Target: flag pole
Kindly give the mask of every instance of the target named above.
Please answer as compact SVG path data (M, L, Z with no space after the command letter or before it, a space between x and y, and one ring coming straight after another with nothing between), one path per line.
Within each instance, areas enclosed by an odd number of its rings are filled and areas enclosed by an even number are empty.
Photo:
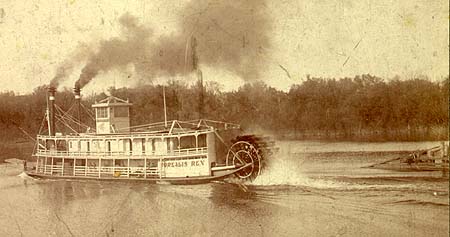
M164 111L164 118L165 126L167 129L168 124L167 126L167 113L166 102L165 91L165 87L163 84L163 95Z

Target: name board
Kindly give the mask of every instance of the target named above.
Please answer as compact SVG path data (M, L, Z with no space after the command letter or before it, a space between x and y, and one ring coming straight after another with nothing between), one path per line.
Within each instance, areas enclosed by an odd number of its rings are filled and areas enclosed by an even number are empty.
M182 160L166 160L159 163L158 167L164 177L186 177L205 176L210 175L208 160L205 156L201 158L190 159Z

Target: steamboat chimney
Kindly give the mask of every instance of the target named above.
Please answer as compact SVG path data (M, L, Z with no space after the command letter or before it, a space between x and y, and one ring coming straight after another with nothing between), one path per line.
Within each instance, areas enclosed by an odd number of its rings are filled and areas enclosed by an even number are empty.
M56 88L51 86L48 89L48 125L49 135L51 136L55 136L56 131L55 128L55 98Z
M73 88L75 101L77 107L77 111L78 127L78 131L79 133L83 132L81 130L81 92L80 94L81 90L80 87L78 83L76 83L74 89Z

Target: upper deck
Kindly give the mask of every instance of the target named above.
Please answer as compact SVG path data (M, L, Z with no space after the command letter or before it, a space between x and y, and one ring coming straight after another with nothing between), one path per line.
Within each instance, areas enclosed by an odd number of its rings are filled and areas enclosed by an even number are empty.
M207 120L185 121L180 121L174 120L167 122L171 127L165 127L166 122L143 125L132 127L130 132L126 133L96 134L98 133L74 134L68 135L56 134L55 136L43 135L37 135L38 145L35 155L42 157L56 157L98 159L98 157L116 159L141 158L145 157L151 159L170 158L185 157L183 158L207 155L209 145L214 144L214 140L217 130L225 129L238 128L238 125Z
M47 113L49 135L37 135L37 146L35 155L39 157L47 157L99 159L147 158L180 157L202 156L214 150L214 140L218 130L237 129L240 125L203 119L186 121L174 120L135 126L130 126L130 109L132 105L129 101L112 96L108 97L93 104L95 125L95 129L81 123L81 118L76 119L56 106L54 102L54 89L50 88ZM61 124L68 128L68 130L56 131L55 118ZM81 109L79 92L79 88L76 92L76 102ZM74 126L69 122L73 122L79 128L74 130Z

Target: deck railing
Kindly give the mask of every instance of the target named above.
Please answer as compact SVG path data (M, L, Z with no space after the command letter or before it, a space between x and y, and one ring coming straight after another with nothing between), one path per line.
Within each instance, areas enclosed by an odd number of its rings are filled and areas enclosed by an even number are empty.
M142 178L147 177L152 177L159 176L159 171L157 167L146 167L148 168L140 167L114 167L82 166L74 166L64 167L64 174L62 165L46 165L37 169L37 173L41 173L46 175L63 176L71 176L94 177L138 177Z
M182 136L188 136L204 134L214 132L214 128L210 127L203 127L205 128L192 130L191 128L185 129L181 131L173 131L169 133L168 129L164 128L165 129L152 132L143 132L123 133L103 134L102 133L100 137L98 134L90 133L84 134L80 136L68 135L58 135L54 136L44 135L37 135L38 140L54 139L61 140L65 140L76 139L80 140L99 139L129 139L140 138L153 139L170 138L174 138Z
M149 156L157 158L161 157L182 156L187 156L207 154L207 147L202 147L200 148L190 148L174 150L172 151L162 152L148 151L150 152L142 151L82 151L55 151L50 150L38 149L36 153L37 156L58 157L68 157L72 158L81 157L85 158L88 157L122 157L126 156L132 158L137 158L145 156Z
M63 173L63 166L61 165L45 165L43 168L43 173L47 175L62 175Z

